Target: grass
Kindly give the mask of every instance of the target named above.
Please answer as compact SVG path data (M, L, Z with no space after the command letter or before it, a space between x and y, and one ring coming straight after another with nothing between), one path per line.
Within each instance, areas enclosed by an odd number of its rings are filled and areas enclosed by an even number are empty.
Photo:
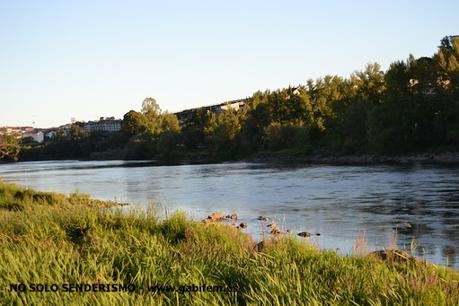
M419 262L415 260L397 261L384 261L368 256L342 256L332 252L320 251L303 241L287 236L266 240L261 248L249 236L230 226L222 224L205 224L188 219L184 213L177 213L165 220L159 220L152 209L141 214L137 211L125 212L111 208L115 203L92 200L88 196L73 194L66 196L61 194L39 192L0 182L0 305L126 305L132 304L177 305L219 305L223 304L260 305L324 305L459 305L459 273L447 268ZM33 284L69 284L134 284L135 292L43 292L18 292L10 290L10 284L22 283L29 287ZM238 292L148 292L145 288L150 285L183 285L209 285L238 286Z

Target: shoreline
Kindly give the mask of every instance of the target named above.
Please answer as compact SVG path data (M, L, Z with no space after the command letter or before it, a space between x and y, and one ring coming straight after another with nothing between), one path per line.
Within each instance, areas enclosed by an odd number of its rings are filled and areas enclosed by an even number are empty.
M421 164L459 165L459 153L452 152L451 152L437 154L429 153L419 153L415 154L394 156L380 155L372 155L368 154L360 155L348 155L326 156L309 156L275 155L258 156L247 160L253 162L274 162L297 163L323 164L346 165L373 165L396 164L400 165Z
M384 155L365 154L359 155L320 155L302 156L291 154L287 154L280 152L271 152L267 153L259 153L249 157L238 158L226 160L218 160L211 158L184 158L167 161L157 159L151 160L122 159L118 158L98 159L100 158L79 159L75 158L69 159L36 159L18 160L17 162L59 161L66 161L70 160L83 161L111 161L115 160L128 161L140 161L147 162L152 165L162 166L173 165L217 164L228 162L242 162L265 163L284 163L289 164L293 163L314 164L349 165L402 165L423 164L444 165L459 166L459 152L431 153L416 153L405 155L398 155L394 156ZM13 162L8 162L0 161L0 164L7 164Z

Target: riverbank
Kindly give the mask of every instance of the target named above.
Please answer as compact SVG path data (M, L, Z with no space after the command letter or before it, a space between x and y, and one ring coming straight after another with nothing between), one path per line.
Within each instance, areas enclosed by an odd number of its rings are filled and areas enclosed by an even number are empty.
M198 152L187 152L172 159L156 159L151 162L157 165L199 164L213 164L230 161L239 162L237 161L263 163L287 163L320 164L347 165L367 165L390 164L429 164L452 165L459 165L459 152L444 152L438 153L432 152L416 153L401 155L392 155L361 154L347 155L343 154L331 155L306 154L300 150L262 151L249 156L241 156L230 159L218 159L211 156L205 149ZM125 159L122 151L111 150L102 152L96 152L87 158L80 160L91 161L118 160L136 160L134 159ZM39 161L56 160L51 158L30 158L22 159L18 161Z
M340 304L421 304L454 305L459 302L458 273L450 269L420 262L409 256L401 260L399 256L383 260L374 256L340 256L333 252L320 251L304 241L283 235L276 235L259 244L239 229L222 223L192 221L183 214L177 213L164 220L159 220L153 209L141 214L134 211L124 213L116 209L116 203L95 200L83 195L73 194L66 196L61 194L40 192L0 182L0 254L2 261L0 268L0 304L64 304L68 305L95 304L113 305L154 303L159 304L247 304L251 303L272 304L323 304L329 302ZM36 284L48 285L48 292L35 292L41 287ZM116 293L100 292L117 289Z
M420 153L408 155L395 156L377 155L366 154L362 155L347 155L325 156L318 155L312 156L305 156L287 151L281 151L277 152L262 152L246 160L253 162L272 162L295 163L325 164L346 165L366 165L389 164L434 164L455 165L459 165L459 152L432 153Z

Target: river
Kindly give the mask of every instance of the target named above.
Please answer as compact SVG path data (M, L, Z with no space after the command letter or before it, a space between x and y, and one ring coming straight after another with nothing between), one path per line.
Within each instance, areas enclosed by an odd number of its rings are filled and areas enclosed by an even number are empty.
M398 248L413 251L415 255L432 262L459 269L459 168L434 165L384 165L364 166L294 165L247 163L232 163L197 165L155 166L150 163L117 161L48 161L44 162L25 162L0 165L0 176L4 181L16 183L44 191L54 191L68 193L76 191L89 194L95 198L127 202L139 207L158 206L159 214L172 213L178 209L185 211L191 218L202 219L212 212L220 211L226 214L237 213L243 222L248 222L248 231L258 239L266 228L257 216L265 216L292 232L307 231L321 236L314 235L307 240L323 249L335 249L344 254L351 253L356 240L365 241L360 247L370 250L388 247L396 243Z

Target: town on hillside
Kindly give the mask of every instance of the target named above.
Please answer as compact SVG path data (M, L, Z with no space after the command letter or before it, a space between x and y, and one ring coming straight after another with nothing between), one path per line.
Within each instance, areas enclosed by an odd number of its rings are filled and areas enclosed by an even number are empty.
M19 126L15 127L11 126L6 126L0 127L0 136L12 136L17 139L21 139L24 143L30 142L41 143L55 139L59 135L65 138L70 137L70 133L73 122L56 127L46 128L37 128L30 126ZM238 111L243 109L248 99L238 99L213 105L189 109L174 113L181 124L183 124L190 120L197 109L203 109L217 114L227 110ZM78 123L85 133L100 132L111 133L120 131L122 126L122 119L117 119L114 117L101 117L97 120L85 122L78 122Z

